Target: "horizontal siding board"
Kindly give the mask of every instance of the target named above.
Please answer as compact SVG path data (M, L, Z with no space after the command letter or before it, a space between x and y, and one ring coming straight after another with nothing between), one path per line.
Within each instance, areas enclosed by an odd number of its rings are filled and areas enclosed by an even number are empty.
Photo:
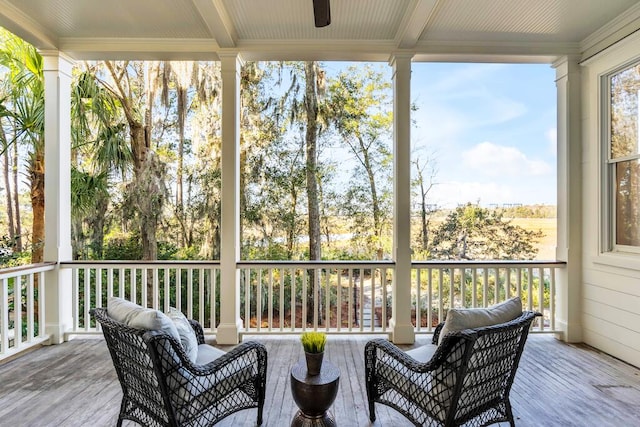
M631 365L640 366L640 351L639 351L612 339L609 336L590 329L585 329L583 336L585 343L592 346L600 349L604 352L614 357L618 358L627 362ZM636 376L640 374L636 373Z
M609 272L598 269L591 268L583 270L583 282L587 285L597 286L602 288L635 296L640 298L640 278L634 275L620 274L620 270L615 270L618 272L616 273Z
M615 308L619 311L637 315L634 323L640 323L640 297L635 296L620 292L614 291L596 286L590 285L586 285L583 289L583 295L586 305L589 301L609 307ZM614 323L625 325L617 321L611 321ZM632 323L625 323L631 328ZM608 316L603 316L600 317L611 318Z
M640 315L621 310L615 307L606 305L590 300L585 300L583 307L583 311L585 315L597 320L598 329L605 331L614 326L620 328L622 331L627 330L631 333L640 334Z
M636 361L640 355L640 334L629 329L609 322L604 319L593 316L585 313L583 317L583 324L585 331L591 331L607 337L613 342L620 346L625 346L639 353L639 355L634 358ZM617 357L620 357L615 349L615 345L600 349ZM586 343L596 346L594 344L585 340Z

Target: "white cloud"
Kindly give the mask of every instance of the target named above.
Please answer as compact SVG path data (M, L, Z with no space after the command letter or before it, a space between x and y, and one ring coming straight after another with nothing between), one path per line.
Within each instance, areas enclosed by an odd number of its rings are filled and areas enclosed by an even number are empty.
M511 94L505 95L506 91L495 91L495 79L507 65L503 64L468 64L470 65L453 67L447 74L434 78L418 66L416 70L416 78L423 79L420 84L416 85L416 102L419 106L418 115L422 111L421 118L428 117L438 128L443 122L442 117L458 123L457 132L484 126L501 124L522 116L528 112L527 106Z
M551 166L543 161L530 159L523 153L514 147L499 146L490 142L483 142L462 153L463 165L485 176L530 176L543 175L552 171Z
M479 90L473 93L458 94L455 101L442 99L435 97L421 103L417 111L412 113L412 117L416 124L414 131L420 139L434 142L455 139L460 135L488 126L497 127L527 114L527 108L524 104L509 98L497 96L485 90Z

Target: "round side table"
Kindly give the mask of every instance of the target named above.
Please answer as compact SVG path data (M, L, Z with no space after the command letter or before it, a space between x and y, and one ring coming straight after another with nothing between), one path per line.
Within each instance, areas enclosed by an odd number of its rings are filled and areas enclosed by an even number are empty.
M338 391L340 373L340 369L327 360L323 361L321 370L319 375L308 376L305 359L292 366L290 378L292 396L299 410L295 415L291 423L291 427L334 427L337 425L332 415L328 410L333 403Z

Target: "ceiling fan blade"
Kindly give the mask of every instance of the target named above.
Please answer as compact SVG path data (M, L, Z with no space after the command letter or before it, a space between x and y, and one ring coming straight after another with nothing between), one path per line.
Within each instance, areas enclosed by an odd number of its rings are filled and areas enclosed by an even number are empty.
M330 0L313 0L314 15L316 27L325 27L331 23L330 10Z

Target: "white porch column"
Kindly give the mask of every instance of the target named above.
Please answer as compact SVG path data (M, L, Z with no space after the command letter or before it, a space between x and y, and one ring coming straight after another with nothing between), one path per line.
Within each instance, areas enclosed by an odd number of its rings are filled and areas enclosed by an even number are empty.
M70 190L71 130L70 119L71 95L71 73L73 62L57 51L52 52L41 52L44 62L45 133L45 229L44 260L53 262L70 261L72 256L70 219L71 215ZM58 264L55 269L45 273L45 332L51 336L51 343L58 344L64 341L64 333L72 327L72 294L71 271L67 269L61 269Z
M220 309L221 319L217 329L216 341L220 344L237 344L239 340L239 331L242 326L242 321L239 316L240 311L239 274L236 265L240 255L240 218L239 201L240 187L239 172L240 150L240 74L242 61L237 53L219 54L221 61L222 85L222 149L221 156L222 160L221 171L222 190L221 205L221 243L220 260L221 276Z
M410 93L411 61L413 54L393 54L390 60L390 64L393 69L393 78L394 157L394 258L396 265L393 283L392 296L392 317L390 323L392 341L397 344L409 344L414 343L415 339L414 327L411 323L411 269L410 226L410 109Z
M568 342L582 342L582 336L582 257L581 230L582 224L581 187L581 68L576 58L562 57L552 65L556 69L557 103L557 238L556 259L567 262L566 269L558 269L556 303L556 326L563 332L558 338Z

